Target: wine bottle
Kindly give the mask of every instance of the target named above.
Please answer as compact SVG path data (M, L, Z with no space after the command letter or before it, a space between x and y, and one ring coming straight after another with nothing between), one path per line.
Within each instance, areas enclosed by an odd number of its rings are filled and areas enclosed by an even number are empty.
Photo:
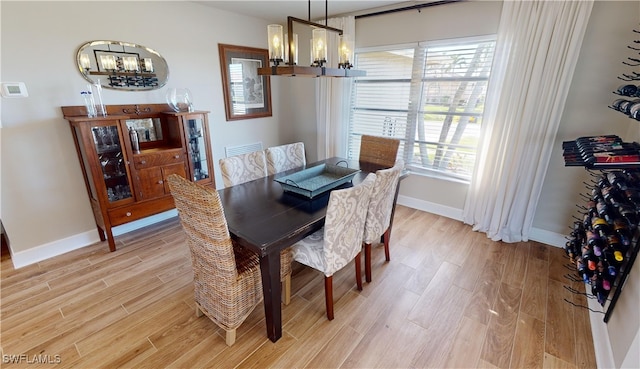
M611 217L609 209L603 197L601 200L596 203L596 207L599 217L604 219L607 223L612 223L613 221L612 217Z
M132 150L137 153L139 152L139 139L137 131L132 128L134 127L129 127L129 134L132 147Z
M592 218L592 228L600 237L604 237L607 233L608 234L610 229L609 224L604 218L599 217L596 217Z
M628 247L631 243L631 235L628 227L624 220L619 218L615 218L614 221L613 228L615 233L618 237L618 239L622 245Z
M576 266L578 273L585 283L589 283L592 273L585 264L580 256L577 256L575 259Z
M581 255L583 263L586 264L587 268L591 271L595 271L597 266L597 258L594 253L592 248L587 245L584 245L581 250Z

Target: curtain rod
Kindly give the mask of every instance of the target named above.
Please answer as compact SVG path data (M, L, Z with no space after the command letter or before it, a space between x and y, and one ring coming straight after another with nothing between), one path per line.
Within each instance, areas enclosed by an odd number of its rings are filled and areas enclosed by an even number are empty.
M359 19L369 17L381 15L393 13L404 11L415 10L419 10L423 8L435 6L440 5L444 5L452 3L460 2L466 0L442 0L426 3L420 4L394 9L387 10L365 14L355 16L355 19Z

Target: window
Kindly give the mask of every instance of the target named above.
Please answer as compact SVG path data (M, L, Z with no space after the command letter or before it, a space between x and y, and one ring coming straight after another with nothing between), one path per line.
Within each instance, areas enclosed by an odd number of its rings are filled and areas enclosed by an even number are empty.
M426 42L413 45L402 45L356 51L355 62L356 68L367 71L367 76L355 79L352 96L349 127L348 158L358 158L361 134L395 137L401 140L399 154L411 169L425 173L469 181L474 166L488 83L495 45L495 38L468 38L435 42Z

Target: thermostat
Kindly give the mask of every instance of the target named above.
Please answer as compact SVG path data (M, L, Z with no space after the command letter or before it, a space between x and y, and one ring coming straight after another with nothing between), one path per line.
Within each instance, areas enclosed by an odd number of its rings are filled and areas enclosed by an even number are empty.
M1 82L1 88L0 93L2 97L8 98L21 97L27 97L28 93L26 87L26 85L22 82Z

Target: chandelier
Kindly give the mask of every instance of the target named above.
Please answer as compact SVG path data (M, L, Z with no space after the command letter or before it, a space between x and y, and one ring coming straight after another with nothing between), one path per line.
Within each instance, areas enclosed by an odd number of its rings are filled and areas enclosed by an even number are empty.
M367 75L365 71L352 69L354 44L351 35L344 35L343 30L327 26L328 10L328 0L325 0L325 25L289 16L287 18L287 33L283 35L283 26L278 24L272 24L267 27L270 67L258 68L258 74L268 76L296 76L319 77L355 77ZM309 66L302 66L298 64L298 35L294 33L294 23L304 24L312 27L312 37L310 41L310 52L311 62ZM338 57L338 68L327 67L328 55L327 32L334 32L339 36ZM310 0L308 0L309 14L310 19Z

